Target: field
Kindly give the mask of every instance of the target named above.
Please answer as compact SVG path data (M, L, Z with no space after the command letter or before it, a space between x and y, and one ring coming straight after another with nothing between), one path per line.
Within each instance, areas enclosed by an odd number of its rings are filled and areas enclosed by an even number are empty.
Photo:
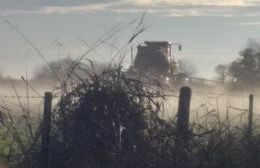
M135 65L131 46L134 39L146 30L147 26L143 25L145 13L140 18L124 24L119 24L106 32L90 47L84 40L80 40L88 47L83 54L74 59L70 57L52 62L48 62L41 50L21 31L8 20L3 21L27 42L44 64L34 75L31 79L23 79L1 78L2 84L0 90L0 161L5 167L30 168L40 167L45 168L154 168L252 168L260 167L260 134L259 127L260 107L258 103L260 100L259 79L255 79L259 74L259 47L256 53L250 46L241 52L241 57L233 62L228 66L221 66L218 70L219 79L212 84L208 84L206 79L195 82L191 80L196 78L192 66L181 63L177 66L170 48L177 44L179 51L183 47L178 43L171 44L167 42L145 42L145 45L137 47L146 59L141 60L140 67ZM95 49L104 44L112 47L110 63L100 65L88 58L90 52L100 53ZM109 40L124 29L134 23L135 25L130 37L120 48L113 45ZM131 51L131 59L130 68L122 65L129 51ZM141 69L148 71L140 73ZM59 41L54 41L63 46Z
M110 69L96 77L90 76L84 83L79 82L75 88L63 94L54 94L52 117L51 127L45 127L46 121L43 116L44 92L51 89L45 86L28 90L20 84L9 87L1 90L3 107L3 117L1 131L1 157L4 162L14 166L29 168L41 164L41 158L47 155L42 154L43 137L46 136L46 130L50 129L48 133L50 139L46 142L49 146L48 162L50 167L64 166L85 167L94 164L100 167L107 165L114 167L122 164L128 167L189 167L193 165L197 167L249 167L257 167L258 161L255 155L260 150L258 146L259 138L258 121L259 117L258 106L259 94L255 91L246 89L242 90L230 89L218 86L191 86L192 92L190 107L184 106L189 114L183 122L188 121L188 127L186 131L183 126L178 126L179 121L180 106L179 94L180 87L152 86L124 76L120 69ZM253 118L249 119L249 93L254 93ZM60 157L60 153L64 153L64 158ZM67 157L72 157L72 160L67 160ZM84 156L90 159L80 159ZM141 162L140 157L144 158ZM37 94L34 92L38 89ZM252 120L251 124L248 120Z
M260 0L55 0L0 0L0 168L260 168L260 20Z

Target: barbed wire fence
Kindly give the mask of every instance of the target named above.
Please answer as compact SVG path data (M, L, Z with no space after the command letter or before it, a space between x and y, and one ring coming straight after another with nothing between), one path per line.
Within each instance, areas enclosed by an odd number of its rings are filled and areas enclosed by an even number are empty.
M245 99L248 98L248 95L245 95L244 91L242 89L241 94L237 93L233 93L234 90L225 91L221 92L217 92L213 90L205 90L193 89L192 93L200 95L201 100L202 100L201 104L198 104L197 107L193 107L190 112L194 111L199 110L203 104L207 104L210 106L214 106L215 104L215 108L219 105L218 103L219 99L224 99L231 98L229 99L235 98L239 98L243 100L243 104L239 107L233 105L228 102L227 105L227 109L230 110L235 110L240 112L241 115L242 113L245 118L246 114L250 111L246 106L245 108ZM44 96L38 94L33 96L27 95L0 95L0 100L2 100L3 104L2 106L0 102L0 109L9 110L8 105L5 103L6 101L14 105L19 106L21 105L18 103L14 103L14 101L18 99L25 100L35 100L40 101L40 105L44 105ZM176 99L170 101L174 101L178 102L179 96L175 93L179 93L177 88L173 88L170 93L167 94L168 97L172 97ZM0 159L0 168L6 168L8 167L8 163L4 161L1 161L1 157ZM260 117L259 114L254 114L254 119L258 121ZM59 97L59 95L54 93L53 98L54 99L55 99ZM260 109L258 108L254 108L255 109L253 110L260 111ZM21 116L12 116L15 118L19 118ZM40 119L38 118L34 118L32 115L32 119ZM0 121L2 119L0 114ZM1 115L1 110L0 111Z

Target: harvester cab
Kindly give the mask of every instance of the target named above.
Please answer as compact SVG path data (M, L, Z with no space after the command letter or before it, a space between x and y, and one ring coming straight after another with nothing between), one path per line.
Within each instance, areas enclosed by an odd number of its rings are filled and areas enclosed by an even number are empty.
M166 41L145 41L145 42L137 46L137 53L135 59L133 59L133 63L132 67L135 71L139 73L144 74L151 76L162 77L168 77L173 76L178 74L178 67L176 59L172 52L173 48L173 46L177 45L178 46L178 50L181 51L181 45L178 43L173 43Z
M183 50L179 43L173 43L166 41L145 41L145 42L137 46L137 51L135 59L132 53L132 64L128 72L129 75L138 76L145 76L144 80L145 79L154 79L157 81L164 81L168 84L172 84L176 86L184 84L195 85L201 86L201 84L211 85L216 85L216 81L200 78L190 76L184 72L184 68L182 63L179 65L176 57L175 50L173 55L173 47L177 46L179 51Z

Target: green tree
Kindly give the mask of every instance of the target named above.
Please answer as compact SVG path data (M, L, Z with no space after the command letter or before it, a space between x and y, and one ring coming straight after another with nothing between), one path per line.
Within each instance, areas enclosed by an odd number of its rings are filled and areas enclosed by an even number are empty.
M218 65L215 69L215 71L218 75L218 80L222 83L224 83L226 79L227 75L227 65L219 64L221 65Z
M36 80L57 80L55 74L61 79L65 79L67 76L67 74L73 62L73 60L71 59L63 59L54 61L48 63L48 67L47 65L43 65L36 69L34 73L33 79Z
M240 53L240 54L239 58L231 63L229 69L229 76L233 77L232 78L232 81L237 83L240 84L255 84L260 83L260 52L259 47L260 49L260 45L258 42L254 41L249 41L247 47L243 50Z
M63 81L63 80L67 80L71 73L75 73L79 76L83 78L87 77L86 76L85 74L87 71L91 71L91 69L87 66L85 66L90 63L88 62L86 62L86 64L83 62L77 63L77 61L70 58L64 58L66 59L61 59L54 61L48 63L48 65L43 65L36 69L34 72L33 80L40 81L44 80L51 81L56 81L58 80L57 77L58 75L59 80ZM95 62L92 62L94 68L96 73L100 73L104 71L103 70L109 66L108 64L103 64ZM1 76L1 72L0 74Z

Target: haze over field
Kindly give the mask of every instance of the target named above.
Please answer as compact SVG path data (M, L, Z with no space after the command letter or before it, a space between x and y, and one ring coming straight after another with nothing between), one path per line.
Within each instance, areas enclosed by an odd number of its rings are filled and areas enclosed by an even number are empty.
M57 85L57 81L46 64L58 70L58 77L66 76L68 67L59 67L64 62L79 58L91 47L95 46L93 51L87 53L87 58L92 60L96 69L102 69L110 63L124 46L140 24L144 27L144 31L136 36L132 44L134 57L137 53L136 46L144 41L170 41L182 45L182 50L178 52L178 47L173 46L173 55L179 60L186 61L186 68L192 76L217 80L222 71L226 76L231 75L221 69L216 73L216 66L221 65L229 66L231 62L237 60L245 48L252 48L255 52L259 52L260 23L258 19L260 15L260 1L256 0L205 0L201 1L189 0L125 0L73 1L63 0L55 1L38 0L34 1L28 0L18 1L14 0L10 1L0 0L0 12L1 16L0 25L0 66L2 82L0 89L0 95L7 104L19 112L19 104L11 80L15 84L19 96L26 97L27 89L21 78L27 76L31 85L38 93L29 88L29 96L38 97L46 91L52 91ZM231 113L240 113L239 109L248 109L248 94L254 93L256 101L259 99L258 88L243 88L234 91L229 88L214 87L208 88L192 87L193 93L191 108L194 112L205 104L212 106L206 108L213 109L220 108L224 113L229 106ZM172 117L176 114L178 98L170 98L167 102L167 117ZM130 47L125 52L125 59L122 65L127 69L131 63L131 56ZM34 109L40 109L42 100L38 98L31 98L30 107ZM21 98L22 103L27 107L27 99ZM95 47L98 40L105 40L99 45ZM256 104L255 111L260 113L260 108ZM178 97L178 89L171 93ZM103 38L111 33L111 37L103 39ZM219 99L214 98L219 96Z
M214 67L220 64L224 64L233 60L238 56L238 52L245 47L246 41L250 38L258 39L260 37L259 26L260 4L258 0L181 0L100 0L96 1L90 0L84 1L78 0L74 1L64 0L55 1L45 0L25 0L21 1L15 0L0 0L0 12L1 16L0 27L0 66L3 72L7 75L19 78L25 74L26 68L30 77L32 77L34 69L44 62L26 41L4 22L5 19L10 22L28 37L40 50L48 62L69 56L75 58L83 54L87 48L82 39L90 45L94 43L100 36L119 23L125 23L141 16L144 11L147 12L144 23L149 28L139 36L134 43L134 47L145 40L165 40L177 42L183 45L182 53L175 50L176 57L187 59L197 67L197 76L214 79ZM94 52L90 53L89 57L100 62L107 62L111 60L111 51L111 46L104 44L97 48L102 57ZM119 32L117 36L109 40L112 43L119 47L127 41L135 26L130 28ZM129 65L130 59L129 55L125 64Z
M186 168L259 168L260 162L260 19L260 0L0 0L0 168L55 168L59 167L66 168Z

